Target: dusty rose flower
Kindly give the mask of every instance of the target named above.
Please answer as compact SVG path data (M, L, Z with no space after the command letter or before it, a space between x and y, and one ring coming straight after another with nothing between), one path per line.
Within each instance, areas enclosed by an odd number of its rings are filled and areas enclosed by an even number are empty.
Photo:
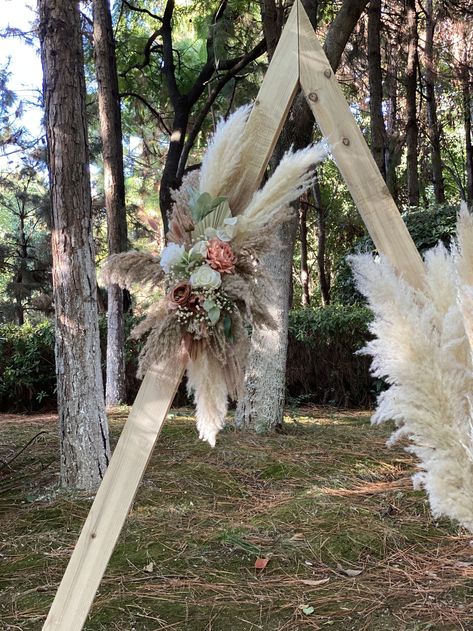
M187 305L189 301L191 295L192 287L187 281L183 281L178 283L172 288L168 294L168 298L170 305L171 309L176 309Z
M216 238L209 241L206 259L210 267L219 272L220 273L234 273L236 258L230 245Z

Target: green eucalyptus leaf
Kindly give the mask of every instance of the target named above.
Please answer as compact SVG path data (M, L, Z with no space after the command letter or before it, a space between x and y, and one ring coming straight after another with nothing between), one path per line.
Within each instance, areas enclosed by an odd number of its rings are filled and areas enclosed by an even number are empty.
M216 306L212 308L207 312L207 315L212 326L216 324L220 318L220 308Z
M234 338L232 330L232 322L231 317L227 314L226 313L223 319L223 326L225 337L232 343L234 342Z

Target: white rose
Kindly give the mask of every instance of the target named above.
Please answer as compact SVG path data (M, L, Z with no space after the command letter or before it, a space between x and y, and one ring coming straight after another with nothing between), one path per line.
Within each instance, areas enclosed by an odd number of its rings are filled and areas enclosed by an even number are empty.
M196 258L200 257L205 258L207 255L208 246L207 241L205 241L201 240L201 241L196 242L192 247L189 252L189 257L192 258Z
M220 273L213 269L208 265L202 265L195 271L191 275L189 280L191 285L196 288L213 289L217 289L221 284L221 278Z
M172 243L163 248L161 253L160 264L167 275L173 266L179 263L182 259L185 253L185 246Z

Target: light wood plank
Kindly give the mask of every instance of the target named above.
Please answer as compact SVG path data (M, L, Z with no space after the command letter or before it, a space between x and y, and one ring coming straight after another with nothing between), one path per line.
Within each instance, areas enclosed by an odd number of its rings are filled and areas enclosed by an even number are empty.
M80 535L43 628L44 631L81 631L113 550L164 422L185 369L184 358L172 357L159 372L156 365L147 372L116 447L107 470Z
M356 122L321 45L316 39L312 26L300 0L297 0L299 27L300 81L310 107L323 135L328 139L335 161L357 206L378 251L386 255L392 264L413 287L421 287L423 282L424 269L422 260Z
M258 189L293 100L299 85L298 39L297 26L297 6L294 5L289 16L267 71L245 128L245 136L251 140L242 161L243 169L239 184L232 193L232 210L235 215L243 211L254 191Z

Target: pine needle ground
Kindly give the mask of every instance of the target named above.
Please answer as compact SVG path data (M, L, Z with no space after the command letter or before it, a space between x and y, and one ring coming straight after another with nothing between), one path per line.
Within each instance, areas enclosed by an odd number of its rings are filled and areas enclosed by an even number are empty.
M313 408L288 412L283 434L261 437L228 430L221 435L214 451L198 441L189 410L175 410L166 424L95 601L85 631L149 631L153 630L212 631L288 631L330 629L337 631L448 631L473 629L473 537L447 521L434 522L429 513L425 495L412 489L410 476L416 468L412 458L400 449L387 449L384 444L392 427L370 427L368 413L338 412L329 409ZM1 500L0 529L1 534L0 629L30 631L40 630L92 499L58 490L58 448L54 416L28 417L5 416L0 418ZM115 442L128 412L124 407L109 415ZM265 569L254 569L257 558L267 561Z

